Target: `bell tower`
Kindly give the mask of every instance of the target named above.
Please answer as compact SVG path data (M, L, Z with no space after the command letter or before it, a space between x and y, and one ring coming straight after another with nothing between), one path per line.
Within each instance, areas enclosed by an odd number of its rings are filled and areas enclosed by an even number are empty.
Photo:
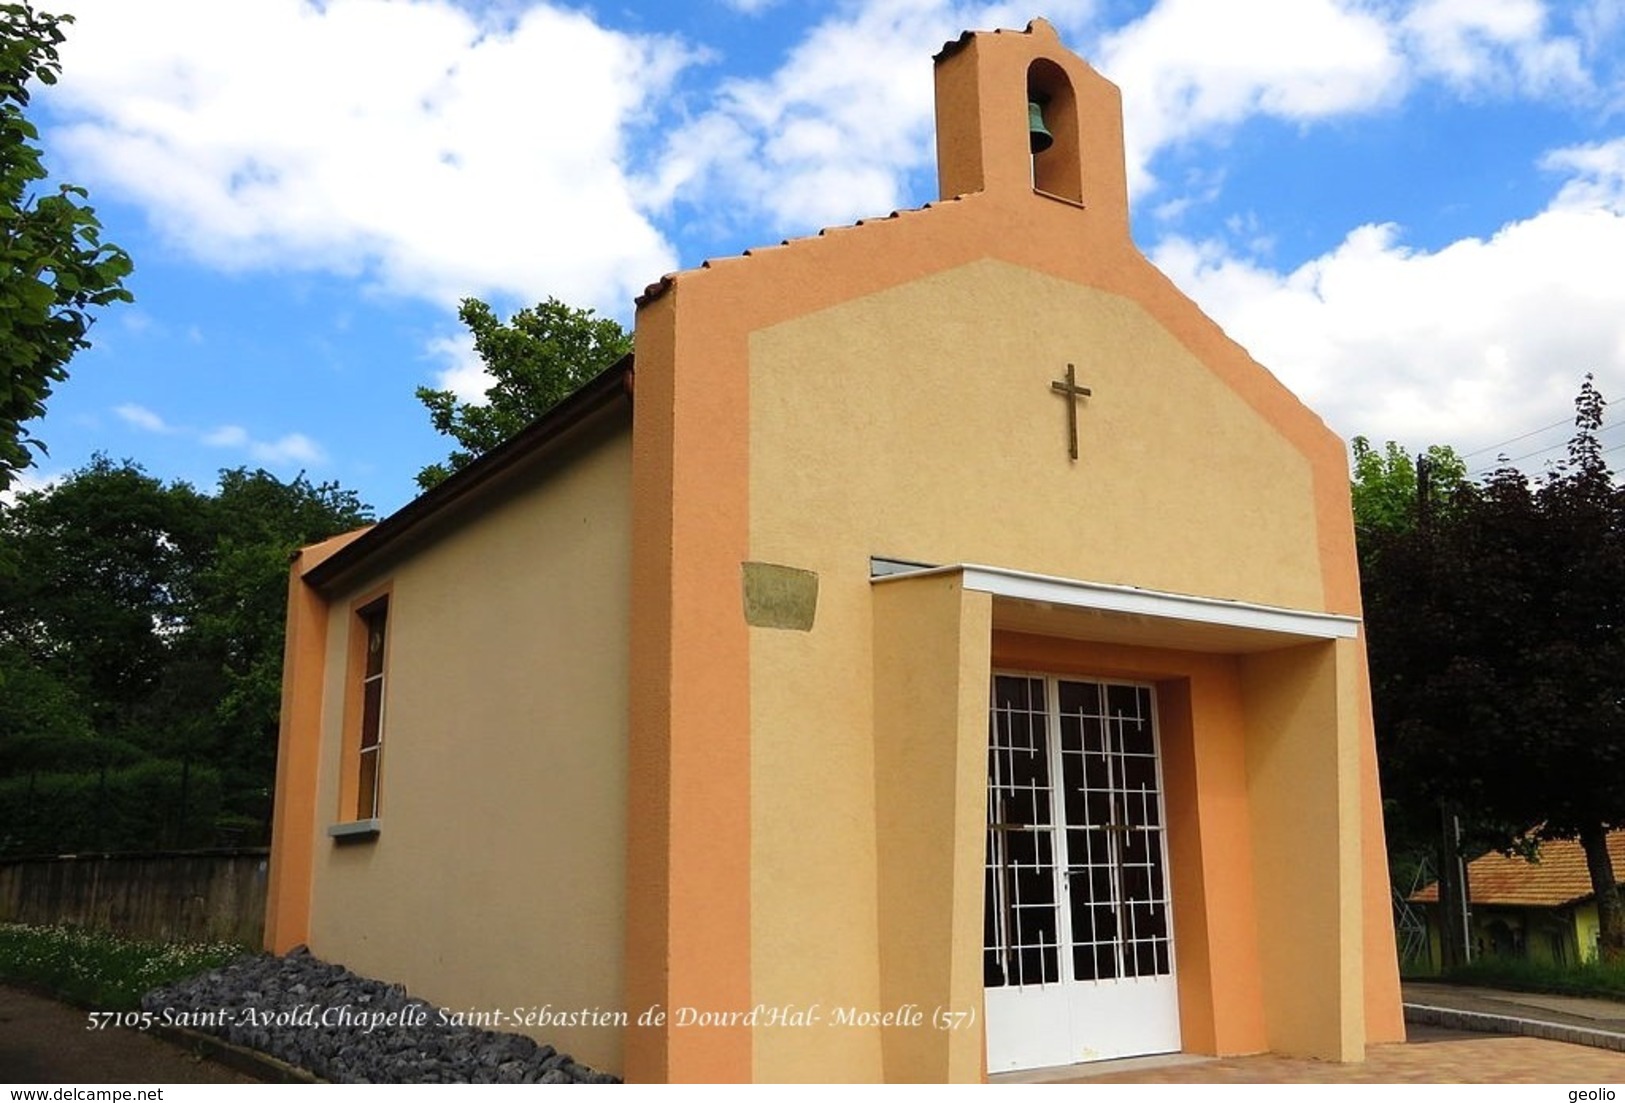
M981 192L1012 196L1023 194L1082 207L1097 219L1129 233L1121 99L1119 89L1063 46L1055 29L1044 19L1035 19L1022 31L969 32L947 45L934 58L939 189L942 198ZM1040 122L1049 139L1038 138Z

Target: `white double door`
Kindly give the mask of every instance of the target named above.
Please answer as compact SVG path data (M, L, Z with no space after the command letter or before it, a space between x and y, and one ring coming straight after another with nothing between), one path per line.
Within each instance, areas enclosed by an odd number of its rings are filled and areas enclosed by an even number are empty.
M993 677L988 762L983 964L989 1072L998 1072L1179 1050L1180 1044L1159 746L1151 686L1000 672Z

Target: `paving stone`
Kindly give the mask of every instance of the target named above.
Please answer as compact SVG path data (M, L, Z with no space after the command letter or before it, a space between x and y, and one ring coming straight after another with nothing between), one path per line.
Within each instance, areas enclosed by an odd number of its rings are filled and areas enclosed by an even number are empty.
M1344 1063L1265 1055L1180 1063L1162 1067L1055 1078L1056 1083L1440 1083L1592 1085L1625 1083L1625 1054L1534 1037L1513 1037L1461 1033L1425 1026L1411 1029L1408 1043L1371 1046L1363 1063Z

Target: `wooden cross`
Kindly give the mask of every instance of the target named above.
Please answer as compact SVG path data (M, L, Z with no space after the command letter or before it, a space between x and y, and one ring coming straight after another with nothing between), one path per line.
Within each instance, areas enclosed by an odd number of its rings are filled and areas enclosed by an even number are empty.
M1068 401L1069 455L1074 462L1078 459L1077 399L1091 396L1092 392L1090 388L1077 386L1074 365L1070 363L1067 364L1065 380L1052 381L1051 388L1053 392L1063 395Z

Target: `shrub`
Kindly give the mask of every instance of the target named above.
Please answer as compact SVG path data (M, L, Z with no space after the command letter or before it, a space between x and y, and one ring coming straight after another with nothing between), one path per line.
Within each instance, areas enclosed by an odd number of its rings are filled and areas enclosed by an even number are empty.
M1516 990L1588 996L1625 1000L1625 962L1588 962L1577 965L1559 965L1522 959L1485 955L1467 965L1451 970L1444 978L1452 982Z

